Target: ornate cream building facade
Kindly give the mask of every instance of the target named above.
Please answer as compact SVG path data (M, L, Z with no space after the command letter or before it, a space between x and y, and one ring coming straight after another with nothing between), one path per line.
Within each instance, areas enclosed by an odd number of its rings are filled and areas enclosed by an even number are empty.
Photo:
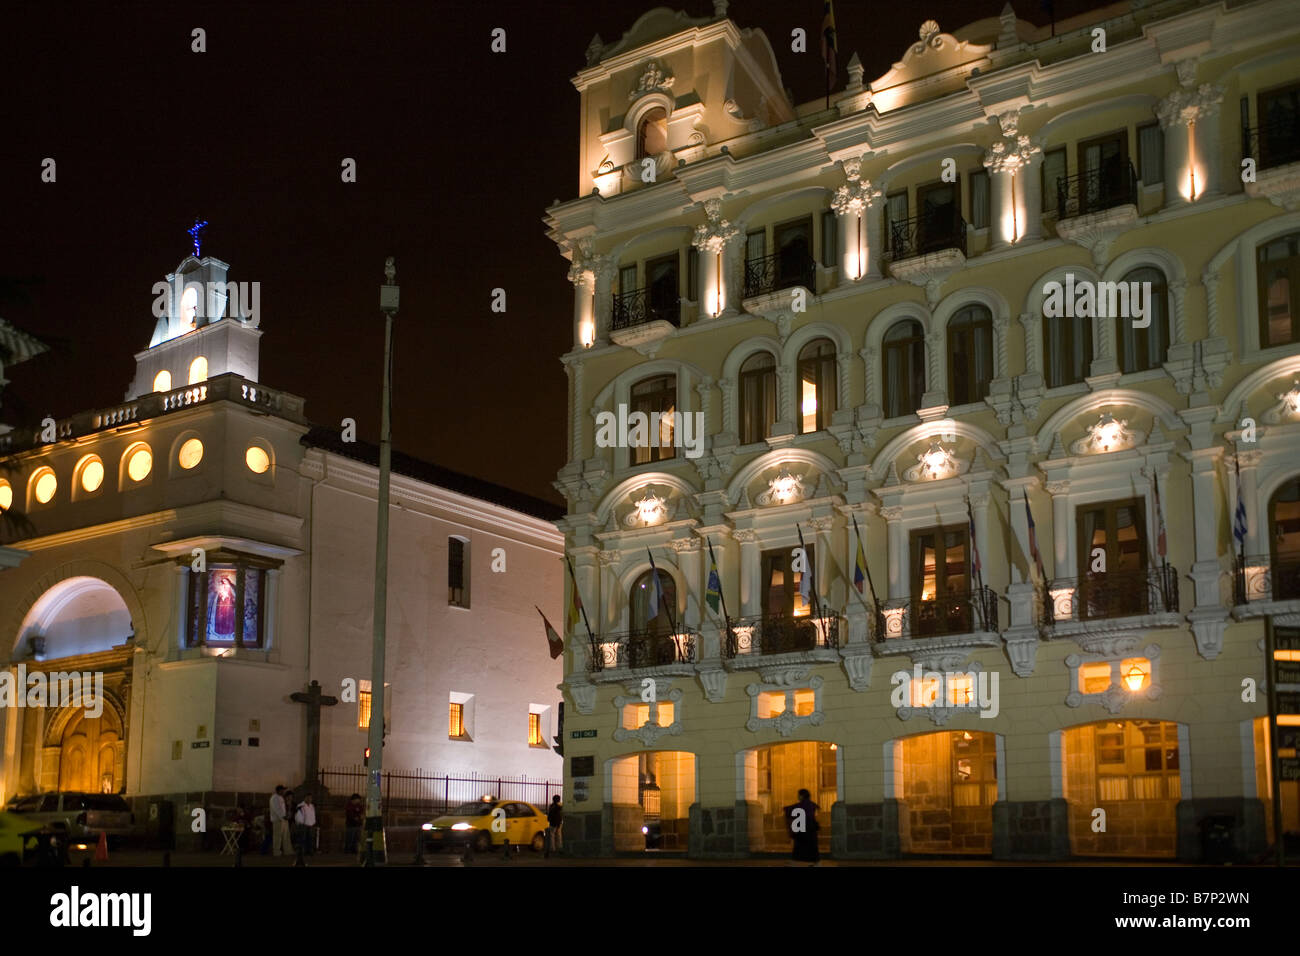
M578 198L553 204L545 218L574 282L573 347L562 359L569 377L568 461L555 484L567 497L566 543L584 610L565 651L567 845L601 855L653 846L706 857L789 851L782 810L806 787L821 808L821 841L836 857L972 854L1012 859L1118 856L1201 859L1204 828L1231 836L1230 856L1253 859L1275 838L1265 627L1294 649L1300 602L1300 28L1286 3L1124 2L1041 29L1004 12L950 32L927 20L891 71L872 81L853 55L845 89L799 106L786 95L769 38L734 23L723 0L710 18L652 9L612 45L595 38L573 82L581 95ZM1296 781L1282 781L1282 829L1300 830ZM1280 755L1294 767L1295 721L1283 720ZM684 439L695 421L706 438L698 455ZM709 600L714 560L723 601Z

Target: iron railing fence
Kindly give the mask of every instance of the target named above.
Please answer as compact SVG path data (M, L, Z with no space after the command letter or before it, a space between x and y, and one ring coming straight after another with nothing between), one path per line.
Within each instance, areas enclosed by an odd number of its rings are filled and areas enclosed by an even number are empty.
M756 259L747 259L745 263L743 298L749 298L800 285L816 295L816 262L809 254L778 253Z
M1290 600L1300 598L1300 552L1284 552L1272 555L1249 555L1234 559L1234 605L1241 606L1254 601L1273 600Z
M1054 582L1052 589L1055 598L1053 612L1055 622L1066 620L1082 621L1162 613L1176 613L1179 609L1178 572L1171 565L1127 571L1111 571L1080 576L1074 583L1074 593L1067 601L1061 598L1071 590L1061 582Z
M502 799L527 802L543 808L549 804L552 796L563 793L562 782L549 780L533 780L523 776L483 774L472 772L467 775L436 774L421 769L382 771L381 791L384 809L423 809L439 814L465 803L481 800L485 794ZM369 770L363 766L321 768L320 781L333 795L366 794Z
M614 296L611 323L612 330L617 331L659 320L668 322L675 327L680 327L680 297L657 294L652 289L638 289Z
M956 206L945 206L938 210L925 212L905 220L889 223L889 242L883 258L887 262L900 261L948 249L955 249L965 255L967 251L967 225Z
M1057 181L1057 220L1072 218L1129 204L1137 206L1137 178L1131 162L1125 161L1121 163L1111 162Z
M929 599L913 599L902 607L890 609L877 609L869 618L872 642L878 642L894 639L913 639L955 634L997 633L999 629L998 594L985 585L979 588L954 592Z
M1300 161L1300 118L1292 116L1285 119L1242 130L1242 159L1253 158L1259 171Z
M625 667L633 670L680 663L691 663L695 662L699 636L697 631L679 627L676 634L656 629L634 629L602 635L593 641L588 669L592 673L614 668Z
M726 635L724 654L729 660L738 656L765 655L812 651L818 649L835 649L841 646L843 634L842 620L838 615L824 613L818 616L755 615L733 619Z

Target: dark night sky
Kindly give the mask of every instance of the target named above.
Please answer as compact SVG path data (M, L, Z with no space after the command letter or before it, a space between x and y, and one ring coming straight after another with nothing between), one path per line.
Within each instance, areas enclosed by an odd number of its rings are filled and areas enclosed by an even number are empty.
M416 3L28 4L0 15L0 280L0 316L57 346L55 352L10 370L0 419L23 424L119 402L153 330L152 289L188 252L185 228L197 213L211 222L203 250L231 264L229 279L261 282L262 381L305 397L311 420L331 424L353 416L363 440L378 440L382 334L377 298L385 256L396 255L403 300L396 333L394 440L399 450L557 502L550 484L565 457L566 380L558 358L571 343L572 286L540 220L554 198L571 199L576 181L578 94L571 84L593 32L612 44L652 2ZM926 17L947 30L998 12L1003 0L927 0L923 6L839 1L840 69L858 49L869 81L898 59ZM729 11L741 27L761 26L773 42L785 82L800 103L821 94L820 0L739 1ZM809 31L809 54L791 53L789 35L797 25ZM507 53L491 54L488 35L497 26L507 29ZM1021 17L1045 23L1036 0L1016 0ZM340 183L341 158L357 159L358 183ZM41 160L56 158L58 183L40 183ZM491 289L507 290L508 312L490 312ZM191 53L190 30L207 30L207 53ZM1098 4L1057 0L1061 17ZM695 17L712 13L710 0L683 5Z

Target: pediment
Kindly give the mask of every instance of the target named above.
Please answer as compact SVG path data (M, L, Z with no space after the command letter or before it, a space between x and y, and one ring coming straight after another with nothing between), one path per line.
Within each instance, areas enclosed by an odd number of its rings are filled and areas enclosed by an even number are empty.
M941 32L938 23L933 20L928 20L920 26L918 41L909 46L900 61L894 63L892 69L871 83L871 90L876 93L904 84L942 73L967 64L974 65L985 59L994 48L994 44L981 44L960 40L951 34Z

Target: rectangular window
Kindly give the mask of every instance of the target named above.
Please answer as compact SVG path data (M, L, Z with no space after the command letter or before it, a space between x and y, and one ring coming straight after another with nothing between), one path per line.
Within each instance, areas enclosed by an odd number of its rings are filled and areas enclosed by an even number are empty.
M777 256L773 288L780 289L802 286L816 293L815 263L812 256L813 246L813 223L811 215L797 220L776 225L773 231Z
M1044 151L1041 168L1043 212L1048 214L1059 213L1058 205L1063 197L1059 197L1059 185L1067 178L1066 151L1064 147Z
M680 319L679 257L678 252L674 252L645 262L645 276L647 296L646 301L646 315L649 320L664 320L678 326Z
M1081 215L1113 207L1126 193L1128 184L1125 180L1128 168L1128 130L1121 130L1104 136L1081 142L1077 146L1078 169L1081 176L1078 192L1078 211Z
M645 414L649 422L643 442L629 448L631 465L675 458L674 434L677 388L675 375L665 375L643 380L633 385L630 391L630 413L640 412ZM639 430L632 427L633 436L639 441L640 437Z
M1272 168L1300 160L1300 84L1260 92L1257 98L1259 131L1258 168Z
M981 169L968 174L969 186L971 197L971 219L973 228L978 229L988 228L990 219L990 207L989 174L986 170Z
M1092 342L1093 319L1085 317L1060 317L1044 318L1045 373L1047 387L1052 388L1081 383L1089 373L1093 357Z
M747 234L746 239L746 262L754 262L766 257L766 230L758 230Z
M1079 547L1079 615L1081 619L1096 619L1149 613L1150 605L1150 587L1146 571L1148 565L1144 503L1140 498L1079 507L1076 515Z
M692 246L687 252L687 283L688 287L687 294L691 301L699 304L700 298L699 282L700 284L699 261L700 251Z
M464 717L464 704L455 702L449 703L449 738L462 738L466 736Z
M895 233L905 229L905 223L908 218L908 193L906 189L889 194L886 198L885 215L885 236L886 250L896 253L907 246L907 237L904 230L896 238Z
M619 294L626 294L637 290L637 266L633 264L621 267L619 274Z
M1138 138L1140 172L1139 177L1146 186L1164 182L1164 135L1158 121L1139 126L1137 130Z
M467 562L467 541L458 537L449 537L448 542L449 555L448 566L448 603L453 606L469 609L468 569Z
M831 268L837 266L838 256L838 225L837 218L832 211L826 211L821 214L822 238L822 249L821 262L824 267Z
M918 222L915 252L922 254L960 246L962 238L959 234L962 227L960 212L961 208L960 183L956 181L951 183L939 182L917 187L917 198Z
M915 530L911 534L911 587L913 614L912 635L917 636L973 632L975 624L970 601L970 549L968 524Z
M1257 284L1261 348L1287 344L1300 340L1300 284L1300 233L1293 233L1273 240L1257 249Z
M538 713L529 713L528 718L528 741L531 746L545 746L542 729L542 715Z
M372 699L372 683L368 680L362 678L359 682L358 695L358 729L369 730Z

